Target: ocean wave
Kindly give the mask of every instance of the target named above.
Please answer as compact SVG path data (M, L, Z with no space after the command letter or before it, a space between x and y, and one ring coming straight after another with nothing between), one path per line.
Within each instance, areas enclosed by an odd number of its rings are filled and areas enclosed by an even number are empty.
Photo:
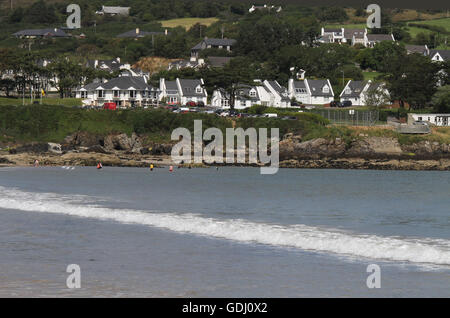
M72 216L99 219L131 224L137 224L160 228L182 233L187 233L242 242L257 243L275 246L298 248L304 250L323 252L371 259L441 265L450 265L450 241L442 239L389 237L385 236L358 234L298 224L294 225L281 225L255 222L239 219L218 219L192 214L165 213L158 212L108 208L93 204L94 198L86 196L68 196L52 193L33 193L10 188L0 187L0 208L20 210L25 211L63 214Z

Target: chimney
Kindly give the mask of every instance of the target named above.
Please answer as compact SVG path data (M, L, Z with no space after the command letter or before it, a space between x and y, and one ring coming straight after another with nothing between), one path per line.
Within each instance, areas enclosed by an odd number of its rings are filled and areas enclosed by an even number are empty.
M139 35L140 31L139 28L136 28L136 35Z

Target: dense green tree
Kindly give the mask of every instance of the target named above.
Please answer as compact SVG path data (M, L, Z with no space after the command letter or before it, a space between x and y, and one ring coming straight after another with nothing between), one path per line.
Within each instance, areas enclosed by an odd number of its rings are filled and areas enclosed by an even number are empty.
M432 100L432 104L435 112L440 113L450 113L450 85L445 85L447 86L442 86L438 88L435 94L433 95Z
M384 75L392 101L398 100L402 108L406 101L412 109L417 109L425 107L430 103L432 97L436 91L437 84L439 79L438 72L440 66L432 62L429 58L419 54L415 53L404 56L397 56L393 58L386 63L386 72Z

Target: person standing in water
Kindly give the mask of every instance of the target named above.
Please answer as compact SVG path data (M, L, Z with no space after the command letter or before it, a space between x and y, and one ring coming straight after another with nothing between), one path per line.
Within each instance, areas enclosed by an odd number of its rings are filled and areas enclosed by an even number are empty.
M154 165L152 164L150 164L150 171L153 171Z
M102 165L100 161L97 165L97 169L102 169Z
M38 167L39 165L39 160L37 159L35 159L34 163L34 167Z

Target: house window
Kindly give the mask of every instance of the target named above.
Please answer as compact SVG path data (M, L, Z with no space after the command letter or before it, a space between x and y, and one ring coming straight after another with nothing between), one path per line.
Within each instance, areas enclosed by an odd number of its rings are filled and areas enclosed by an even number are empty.
M345 92L346 94L350 94L351 92L350 88L346 88Z
M81 98L86 98L87 96L87 92L85 91L81 91L80 94Z
M250 91L250 95L251 97L255 97L256 96L256 92L254 91Z
M98 90L97 93L97 97L100 98L104 98L104 91L102 90Z
M114 98L119 98L120 96L120 92L121 91L117 90L112 91L114 92Z
M196 90L197 93L202 93L202 88L201 87L197 87Z
M129 94L130 98L135 98L136 96L136 91L134 90L129 90Z
M144 97L145 99L146 95L146 91L142 91L141 93L142 97Z
M329 93L329 87L328 86L324 86L322 90L324 94L325 93Z

